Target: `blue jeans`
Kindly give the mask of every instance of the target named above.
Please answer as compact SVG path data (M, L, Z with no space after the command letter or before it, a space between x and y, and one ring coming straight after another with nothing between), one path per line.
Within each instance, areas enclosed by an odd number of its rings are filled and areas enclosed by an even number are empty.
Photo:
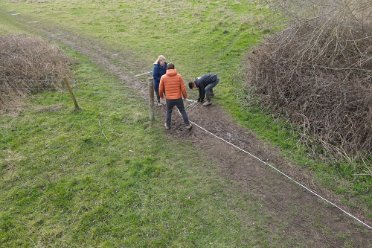
M205 88L205 92L207 101L208 101L212 100L210 99L212 92L213 94L213 89L219 82L219 78L218 78L212 83L208 84Z
M183 120L186 125L189 125L190 123L187 114L185 110L184 105L182 98L178 99L174 99L170 100L166 99L167 112L166 115L166 123L169 128L171 125L171 118L173 107L176 106L180 112L182 116Z

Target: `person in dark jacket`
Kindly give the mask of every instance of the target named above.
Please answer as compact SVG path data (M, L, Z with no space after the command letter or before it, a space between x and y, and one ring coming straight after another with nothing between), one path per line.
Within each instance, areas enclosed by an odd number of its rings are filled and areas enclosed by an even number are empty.
M154 63L153 72L154 86L155 94L156 92L157 102L158 106L161 106L159 92L159 87L161 76L165 74L166 73L167 65L166 59L163 55L159 55L159 56L155 62Z
M217 75L212 73L209 73L197 78L193 81L189 82L189 89L198 88L199 92L199 95L198 102L202 102L204 107L205 106L211 105L211 97L214 96L213 89L219 82L219 79ZM204 98L206 98L206 100L204 103Z

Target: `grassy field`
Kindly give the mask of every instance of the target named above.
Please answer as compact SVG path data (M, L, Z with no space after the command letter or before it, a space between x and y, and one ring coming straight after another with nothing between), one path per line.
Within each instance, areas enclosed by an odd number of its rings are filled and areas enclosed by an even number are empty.
M288 245L295 241L280 236L281 230L268 230L270 215L261 211L258 202L251 199L233 184L221 178L215 168L208 164L188 143L177 143L165 135L161 124L149 129L145 102L136 98L134 93L119 82L91 64L87 59L70 51L69 54L79 62L74 68L77 82L74 88L83 112L73 112L71 100L66 92L52 92L34 95L20 116L2 116L0 120L0 226L0 247L48 246L69 247L105 247L109 246L152 247L193 247L197 245L203 247L259 246L263 247L269 244Z
M84 110L80 113L71 112L69 97L62 92L46 93L33 97L26 111L17 117L0 117L0 146L1 190L0 197L0 244L7 246L44 245L78 246L83 243L89 246L125 245L143 247L175 246L190 247L196 244L213 247L250 246L292 246L293 239L281 237L280 230L266 229L268 215L259 211L257 205L249 201L249 195L237 194L234 186L220 178L215 170L204 162L202 156L191 150L187 144L176 143L164 135L161 123L154 129L148 128L144 103L134 97L130 90L92 65L85 59L70 51L70 55L81 61L75 68L77 81L76 90ZM147 61L149 65L143 72L152 69L152 63L159 54L164 54L188 80L210 71L217 72L221 78L216 98L241 124L252 129L262 138L270 141L299 164L309 166L318 171L319 180L337 192L352 197L348 205L359 204L365 209L372 209L371 197L367 195L370 181L362 179L353 181L352 171L339 170L307 158L305 149L297 144L296 136L283 124L274 121L258 109L243 110L237 98L242 93L243 81L239 74L244 53L265 35L279 28L271 24L280 18L271 14L267 7L248 1L125 1L90 2L85 1L1 2L0 7L10 11L6 18L1 17L0 33L25 32L8 22L12 12L30 16L99 39L115 49L134 52L138 60Z
M131 59L148 62L148 67L143 68L143 72L151 70L153 61L160 54L164 54L170 61L175 63L178 70L188 81L206 72L217 72L221 78L221 82L218 86L216 99L220 105L224 106L240 124L252 130L261 138L270 142L281 149L285 155L298 164L312 169L315 173L318 181L335 192L346 196L345 204L361 207L371 218L372 198L368 193L372 183L372 177L361 176L355 177L354 174L365 173L366 167L347 161L343 161L330 165L309 158L305 147L301 146L295 133L283 122L273 120L270 115L264 113L259 109L249 106L241 106L239 97L243 97L244 80L241 75L242 60L246 51L259 42L267 34L279 29L283 25L282 18L270 11L268 6L260 5L258 1L234 1L230 0L212 1L108 1L94 2L88 1L59 0L55 1L7 3L1 3L0 7L9 11L8 18L12 18L11 14L29 15L49 23L61 26L89 37L94 37L119 50L130 51L136 56Z

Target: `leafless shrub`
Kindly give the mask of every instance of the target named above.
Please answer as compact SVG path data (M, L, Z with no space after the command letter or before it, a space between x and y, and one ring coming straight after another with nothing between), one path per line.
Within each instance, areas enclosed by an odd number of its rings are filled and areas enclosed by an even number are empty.
M354 1L332 1L332 8L318 12L318 17L312 14L310 18L302 19L298 18L285 30L267 39L265 43L259 46L247 56L248 66L246 77L249 87L255 89L255 93L259 95L260 103L271 110L285 114L294 125L301 127L303 140L309 144L319 144L327 151L334 155L349 158L363 158L372 153L372 23L370 19L365 17L366 9L372 10L372 5L362 1L358 4Z
M54 89L58 87L63 77L69 78L72 75L69 67L70 61L61 50L40 39L36 38L28 37L24 35L12 35L8 36L0 36L0 109L11 106L21 98L28 94L38 92L49 89Z

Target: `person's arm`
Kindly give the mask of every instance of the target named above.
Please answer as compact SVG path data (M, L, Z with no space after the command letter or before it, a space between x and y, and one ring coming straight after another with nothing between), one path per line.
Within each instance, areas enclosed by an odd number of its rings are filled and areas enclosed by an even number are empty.
M198 88L199 92L199 97L198 102L203 102L205 97L205 89L203 84L200 84Z
M199 91L199 95L198 102L203 102L205 97L205 88L204 84L205 76L204 74L203 76L199 77L195 80L196 87L197 87Z
M204 87L199 87L199 95L198 102L203 102L205 97L205 91Z
M159 74L159 69L157 64L154 64L153 73L154 82L156 83L159 82L160 79Z
M184 99L187 99L187 95L188 97L187 93L183 78L182 77L181 75L180 77L180 81L181 91Z
M163 98L164 96L165 89L164 84L164 80L163 82L164 77L161 77L160 81L159 90L159 94L160 98Z

